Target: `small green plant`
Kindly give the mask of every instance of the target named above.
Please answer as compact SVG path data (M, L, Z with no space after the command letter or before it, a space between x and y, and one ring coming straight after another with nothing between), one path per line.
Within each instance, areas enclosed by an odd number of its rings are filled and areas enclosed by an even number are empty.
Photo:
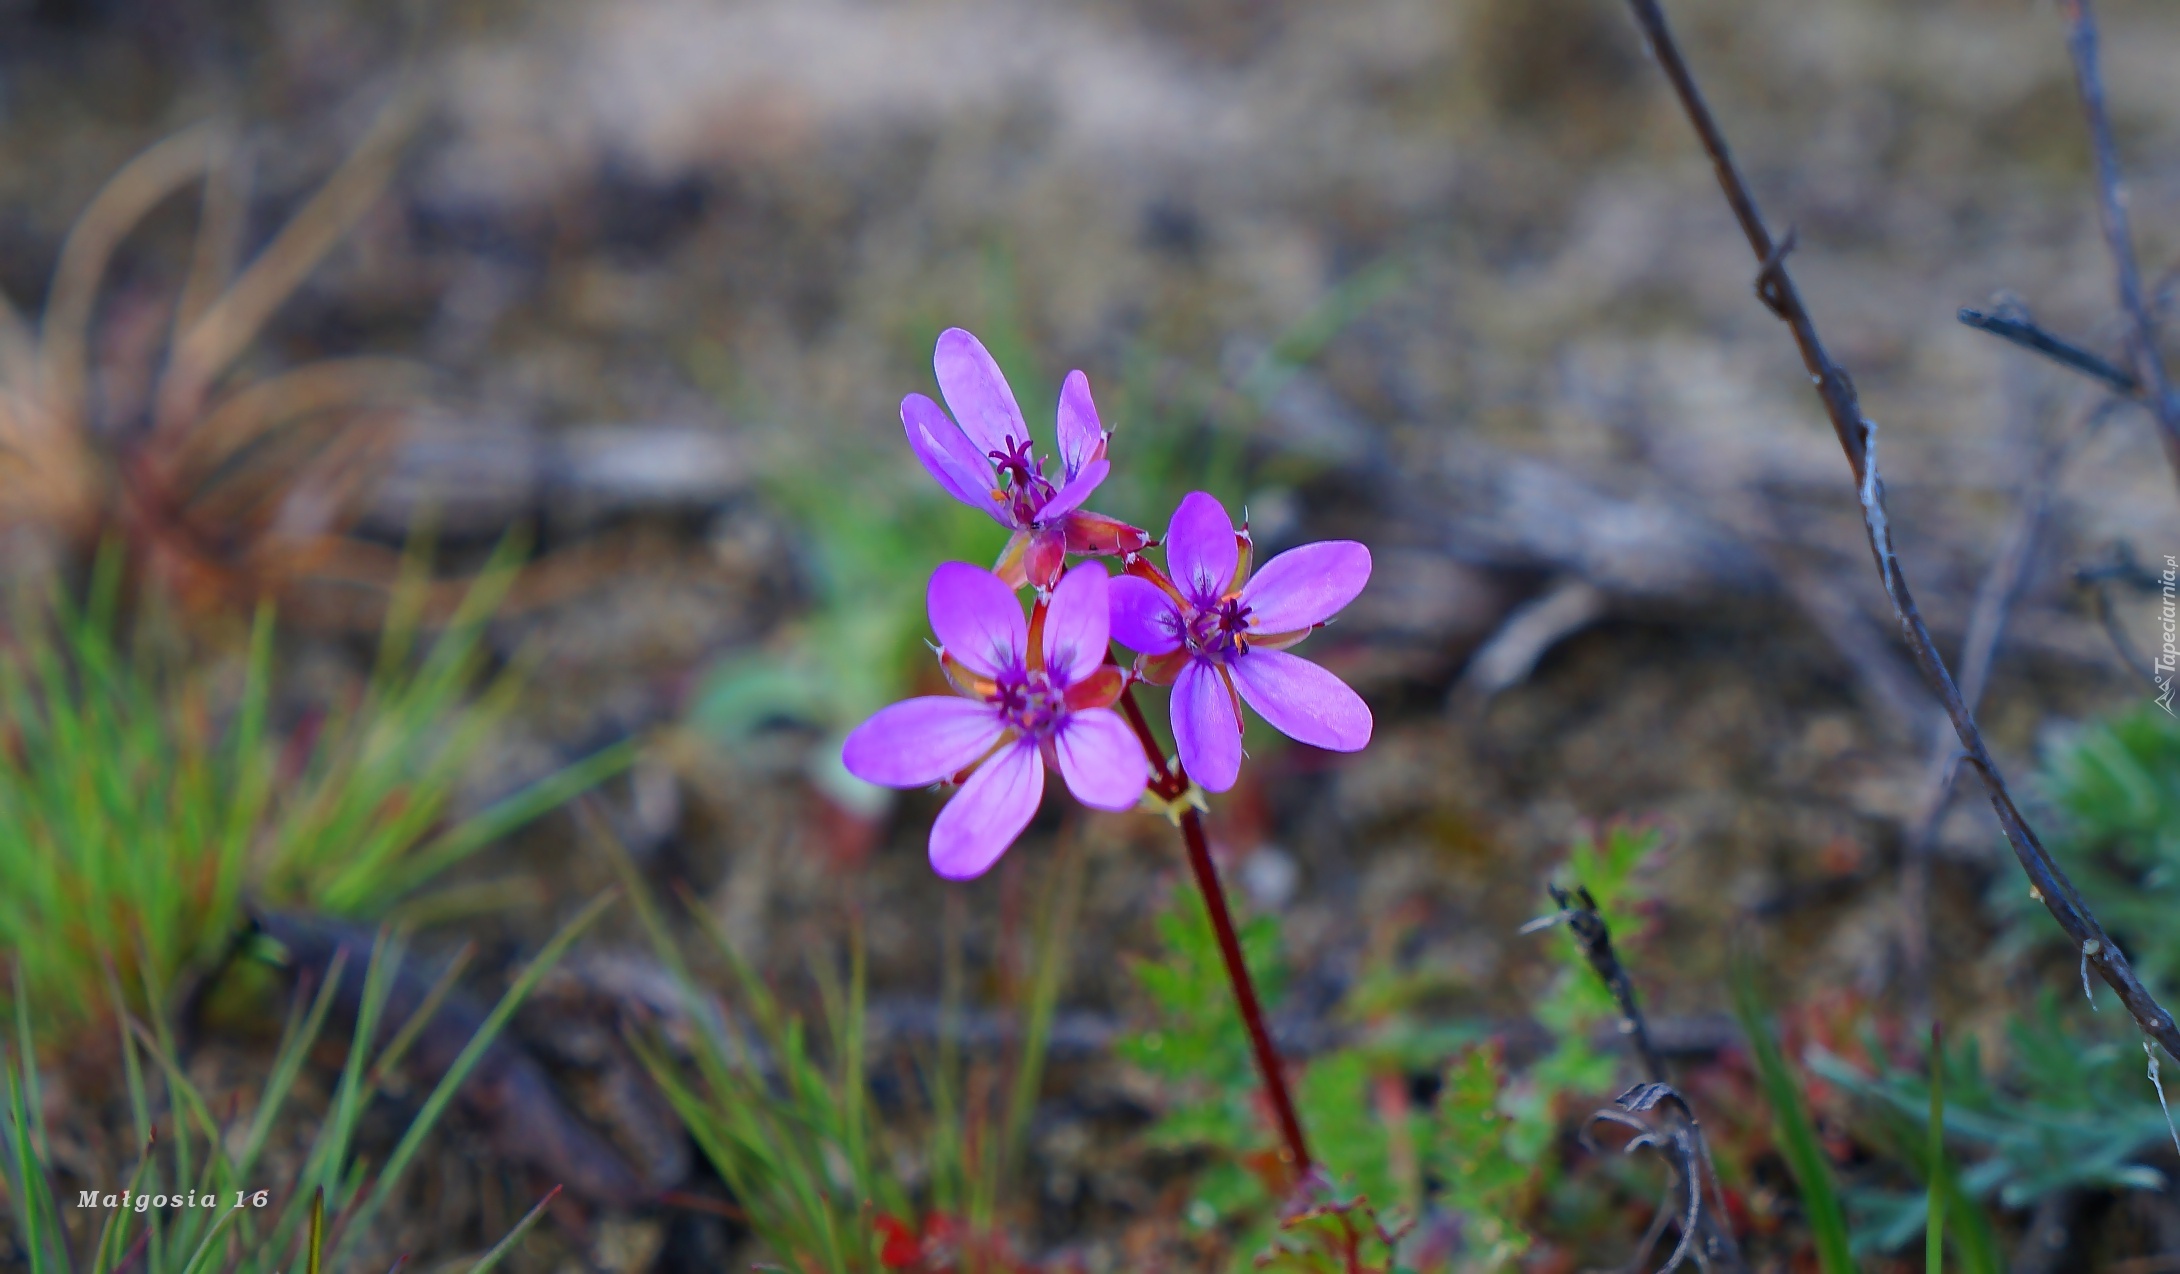
M1533 1011L1538 1021L1550 1030L1553 1042L1547 1053L1524 1071L1511 1099L1516 1120L1511 1143L1514 1154L1548 1174L1552 1169L1545 1152L1566 1115L1567 1099L1610 1097L1621 1074L1621 1060L1592 1043L1599 1029L1618 1021L1620 1014L1611 994L1591 968L1573 931L1558 925L1559 933L1553 940L1560 969ZM1629 822L1613 822L1599 835L1585 832L1574 839L1559 875L1568 888L1584 888L1617 944L1624 948L1638 941L1644 928L1641 908L1648 899L1637 878L1637 871L1658 849L1662 838L1657 829Z
M2180 939L2169 919L2180 902L2180 723L2154 705L2144 704L2080 728L2047 750L2038 789L2058 814L2050 844L2084 899L2128 953L2138 972L2154 985L2180 985ZM2001 876L1994 884L1994 904L2013 920L2010 946L2048 946L2063 940L2016 878Z
M600 820L587 820L594 837L611 850L654 948L677 982L691 1028L684 1062L663 1038L636 1038L635 1049L729 1190L745 1223L768 1254L810 1274L873 1274L883 1270L997 1274L1021 1268L1004 1237L1008 1186L1020 1164L1039 1087L1081 884L1081 855L1069 854L1054 872L1037 908L1021 1043L1003 1085L970 1085L952 1035L943 1032L937 1056L919 1067L927 1100L916 1146L890 1144L874 1113L869 1081L864 956L859 932L852 935L847 978L824 960L812 962L828 1028L822 1051L807 1029L701 908L692 907L714 954L732 971L735 1012L699 987L680 946L625 855ZM947 1021L954 1021L961 979L949 976ZM990 1086L1004 1092L996 1110L977 1096Z
M1476 1023L1420 1024L1410 1007L1416 998L1402 975L1373 969L1351 987L1337 1014L1352 1030L1339 1046L1310 1058L1301 1075L1298 1100L1331 1186L1328 1205L1362 1202L1417 1222L1407 1244L1428 1270L1457 1259L1462 1269L1507 1269L1533 1245L1523 1218L1559 1178L1553 1148L1575 1098L1604 1099L1616 1090L1620 1060L1590 1042L1619 1012L1571 935L1556 939L1560 969L1535 1011L1554 1041L1544 1055L1514 1074ZM1274 1136L1256 1105L1246 1042L1233 1032L1218 955L1201 900L1184 889L1157 921L1162 947L1135 974L1153 1007L1154 1025L1119 1042L1119 1054L1164 1083L1170 1095L1166 1111L1148 1133L1153 1145L1210 1156L1193 1183L1186 1216L1200 1229L1222 1227L1233 1234L1236 1252L1268 1251L1287 1261L1303 1257L1279 1247ZM1617 934L1638 938L1643 894L1636 872L1660 843L1655 829L1618 822L1573 844L1563 874L1586 887ZM1239 928L1243 951L1269 1007L1279 999L1285 976L1277 918L1257 915ZM1406 1098L1409 1076L1439 1074L1436 1101L1421 1106ZM1327 1215L1312 1222L1312 1235L1343 1234L1343 1220ZM1455 1230L1460 1238L1452 1248L1433 1240Z
M14 649L0 651L0 946L18 959L22 991L42 1025L64 1029L89 1025L103 1009L102 969L112 961L129 991L159 995L216 958L239 928L242 899L371 919L468 855L628 764L630 748L612 747L456 822L445 818L464 768L510 707L520 675L504 675L472 702L484 624L512 579L505 557L473 587L458 614L421 658L412 658L422 588L402 589L383 636L376 673L359 700L282 739L271 723L272 623L261 609L249 638L239 689L222 698L207 678L155 647L142 616L133 647L119 635L119 556L104 555L81 609L57 598L43 614L21 607Z
M360 1119L440 998L436 990L413 1019L376 1046L402 954L401 941L382 932L366 970L357 1021L335 1089L297 1178L274 1191L262 1182L263 1159L311 1051L318 1044L342 978L360 976L337 960L308 1004L291 1017L253 1108L247 1116L219 1118L179 1065L163 1016L153 1015L148 1026L125 1005L118 985L109 983L137 1140L145 1148L123 1189L93 1182L67 1207L52 1158L36 1060L35 1032L18 972L13 1048L0 1048L0 1169L18 1247L31 1274L106 1274L139 1264L148 1274L265 1273L294 1268L298 1243L309 1269L346 1269L461 1084L522 1002L612 899L599 899L562 928L524 970L425 1100L384 1162L375 1168L358 1159L354 1140ZM71 1233L71 1215L80 1231L100 1212L106 1217L96 1233ZM495 1264L508 1245L503 1241L471 1274ZM517 1234L538 1219L543 1203L517 1226Z
M1768 1009L1755 982L1754 971L1744 964L1736 968L1733 981L1735 1010L1747 1039L1765 1100L1772 1112L1775 1140L1800 1190L1803 1211L1823 1274L1855 1274L1850 1238L1834 1174L1812 1121L1799 1079L1790 1068L1775 1036Z
M1505 1110L1508 1077L1500 1048L1494 1041L1468 1047L1445 1071L1443 1088L1432 1116L1427 1163L1441 1185L1443 1205L1460 1219L1462 1246L1473 1269L1504 1269L1527 1253L1533 1240L1520 1221L1536 1189L1536 1163L1515 1153L1514 1121Z
M1508 1261L1527 1246L1513 1208L1523 1191L1508 1186L1530 1172L1509 1157L1510 1118L1502 1108L1506 1083L1495 1048L1471 1046L1482 1032L1468 1023L1426 1027L1396 1009L1406 997L1396 978L1383 974L1360 979L1337 1013L1349 1038L1308 1060L1297 1084L1297 1100L1326 1180L1299 1233L1278 1216L1281 1175L1276 1133L1261 1109L1247 1040L1233 1029L1233 1009L1211 926L1199 895L1183 887L1156 921L1162 944L1156 957L1139 962L1134 973L1153 1008L1154 1024L1117 1042L1117 1053L1165 1085L1168 1107L1146 1135L1152 1146L1210 1157L1193 1182L1184 1217L1198 1230L1226 1229L1240 1269L1250 1253L1263 1252L1274 1268L1317 1268L1293 1263L1323 1258L1322 1245L1371 1244L1383 1218L1387 1233L1450 1208L1461 1217L1470 1256ZM1243 952L1268 1009L1280 1002L1286 979L1277 917L1261 914L1238 926ZM1409 1076L1430 1074L1458 1054L1434 1107L1410 1101ZM1441 1184L1437 1198L1427 1198L1427 1177Z
M2002 1267L1996 1235L1979 1197L1997 1179L1985 1173L1959 1171L1946 1148L1947 1138L1957 1135L1955 1099L1963 1068L1979 1069L1972 1045L1948 1055L1934 1032L1928 1073L1922 1077L1880 1061L1880 1078L1875 1080L1819 1047L1808 1052L1808 1067L1818 1076L1868 1100L1870 1119L1854 1128L1855 1140L1871 1153L1871 1162L1856 1171L1861 1177L1902 1172L1921 1182L1921 1189L1907 1190L1857 1182L1843 1189L1812 1123L1805 1086L1781 1050L1751 972L1743 965L1735 976L1736 1012L1748 1037L1761 1091L1772 1113L1777 1144L1802 1193L1802 1206L1822 1270L1853 1272L1857 1255L1899 1252L1923 1234L1927 1270L1940 1274L1947 1248L1966 1274L1996 1274ZM1867 1055L1883 1060L1885 1052L1873 1035L1864 1041ZM1979 1073L1974 1088L1987 1092Z
M1296 1274L1413 1274L1411 1268L1398 1262L1397 1250L1409 1227L1405 1224L1388 1226L1366 1199L1315 1203L1282 1217L1270 1247L1254 1259L1254 1268Z
M1980 1215L1986 1201L2012 1209L2029 1208L2054 1191L2080 1188L2160 1189L2165 1178L2141 1160L2167 1141L2169 1133L2131 1041L2084 1042L2089 1024L2064 1020L2055 997L2046 995L2036 1009L2008 1024L2009 1066L1994 1078L1973 1036L1943 1050L1944 1126L1948 1140L1974 1154L1973 1162L1949 1174L1954 1183L1945 1208L1971 1264L1997 1262L1972 1249L1996 1250ZM1928 1157L1912 1153L1913 1134L1905 1126L1931 1102L1929 1077L1892 1064L1873 1040L1862 1050L1871 1061L1868 1070L1825 1052L1811 1054L1812 1071L1866 1103L1877 1126L1874 1134L1923 1177ZM1927 1207L1917 1194L1872 1187L1849 1194L1862 1219L1858 1230L1875 1250L1895 1250L1922 1230Z

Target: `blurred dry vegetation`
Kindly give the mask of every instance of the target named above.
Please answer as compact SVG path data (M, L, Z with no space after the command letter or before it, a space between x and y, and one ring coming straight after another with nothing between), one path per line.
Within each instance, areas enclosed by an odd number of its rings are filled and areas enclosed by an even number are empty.
M922 862L929 797L876 807L804 760L841 721L757 705L731 747L698 723L724 668L832 633L855 667L897 659L898 637L856 646L857 575L827 555L865 519L905 519L909 594L940 555L991 551L918 487L894 415L947 324L984 334L1037 422L1067 369L1085 368L1115 439L1111 513L1161 526L1170 496L1197 484L1250 507L1262 542L1353 535L1374 548L1373 585L1314 649L1377 709L1372 748L1339 761L1252 735L1256 776L1212 820L1256 908L1283 912L1301 1016L1374 960L1444 975L1440 1012L1520 1026L1549 975L1541 948L1512 935L1584 821L1639 815L1668 829L1653 935L1636 974L1668 1034L1716 1051L1734 942L1760 950L1780 1001L1901 1001L1898 852L1921 797L1934 708L1896 647L1835 443L1751 277L1711 178L1613 0L693 0L215 3L211 0L0 0L0 426L0 514L11 578L75 572L109 536L230 644L258 600L274 599L298 685L353 684L402 543L427 529L451 590L514 525L535 527L534 559L489 638L537 659L532 690L470 785L476 802L619 736L654 742L606 805L648 875L688 885L744 953L786 972L837 941L847 895L866 919L875 1010L931 997L944 893ZM1948 653L2048 444L2084 412L2088 387L1953 321L2005 291L2095 349L2119 342L2059 20L2030 0L1681 0L1673 14L1773 221L1798 228L1798 279L1882 428L1906 568ZM1054 1228L1113 1259L1161 1204L1159 1172L1108 1125L1140 1095L1102 1044L1137 1001L1126 970L1180 866L1155 819L1046 819L990 880L958 889L983 992L1003 995L1023 897L1061 835L1089 852L1080 935L1034 1151ZM2026 773L2049 731L2144 699L2070 572L2124 542L2145 562L2180 551L2180 505L2148 424L2137 414L2089 434L2060 475L1982 714L2003 761ZM2143 261L2157 275L2180 250L2180 8L2160 0L2108 0L2107 66ZM645 984L633 927L610 919L516 1025L637 1159L688 1155L614 1085L633 1075L604 1022ZM1937 839L1937 1002L1952 1031L2005 1051L2002 1019L2043 965L1991 955L1985 884L2011 870L1980 803L1964 799ZM528 881L522 904L464 924L509 956L611 882L611 867L553 822L486 856L476 879ZM483 1141L445 1155L397 1239L434 1258L482 1247L535 1197ZM573 1250L617 1270L726 1261L717 1219L607 1214L529 1239L537 1269ZM2152 602L2124 593L2118 613L2139 647L2156 645Z

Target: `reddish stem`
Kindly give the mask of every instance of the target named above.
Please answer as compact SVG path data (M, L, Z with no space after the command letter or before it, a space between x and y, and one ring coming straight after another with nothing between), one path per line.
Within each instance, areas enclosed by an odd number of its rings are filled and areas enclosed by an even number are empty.
M1233 992L1251 1043L1254 1058L1285 1142L1282 1157L1292 1166L1297 1182L1309 1173L1313 1163L1285 1077L1283 1064L1269 1032L1210 851L1199 813L1193 806L1184 808L1178 818L1194 878L1207 907ZM1161 746L1150 729L1130 686L1121 695L1118 703L1152 763L1154 774L1148 788L1164 801L1181 799L1192 785L1177 761L1169 768Z

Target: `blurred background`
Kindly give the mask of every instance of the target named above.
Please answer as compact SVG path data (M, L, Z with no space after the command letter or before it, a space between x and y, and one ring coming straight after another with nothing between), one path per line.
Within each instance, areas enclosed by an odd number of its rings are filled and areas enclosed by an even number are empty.
M811 953L866 942L873 1038L925 1045L956 934L969 1017L1004 1049L1038 893L1064 857L1080 894L1014 1221L1020 1247L1106 1269L1213 1268L1192 1150L1144 1139L1162 1082L1113 1051L1149 1011L1131 961L1154 955L1182 862L1162 819L1063 813L1057 800L990 878L947 886L923 862L934 795L867 789L837 768L838 738L873 709L928 683L922 583L940 560L990 560L1003 538L909 464L896 404L925 391L937 332L967 326L995 351L1036 429L1069 369L1088 372L1116 465L1097 507L1155 530L1189 489L1247 508L1260 546L1351 536L1373 548L1371 587L1305 650L1363 691L1378 721L1367 752L1321 754L1251 726L1251 768L1210 817L1236 896L1278 924L1289 974L1280 1020L1298 1055L1336 1047L1357 986L1400 977L1402 1013L1500 1038L1515 1074L1552 1039L1534 1014L1563 971L1547 938L1516 936L1571 844L1625 819L1656 838L1634 873L1629 965L1732 1168L1745 1224L1790 1254L1801 1231L1729 1013L1732 960L1751 959L1793 1045L1908 1050L1934 1011L2006 1098L2041 995L2120 1096L2082 1116L2064 1150L1962 1141L1964 1162L2061 1163L2051 1182L1986 1181L1994 1232L2066 1269L2172 1269L2180 1215L2148 1182L2179 1167L2117 1011L2081 1015L2071 958L2015 871L1972 783L1947 803L1932 784L1936 712L1897 643L1835 442L1675 105L1611 0L699 0L212 3L208 0L0 0L0 370L13 412L0 507L11 584L82 590L101 543L219 685L235 680L261 603L276 617L270 720L290 739L369 681L406 547L431 546L416 622L437 632L497 550L524 566L477 631L484 664L525 676L448 782L456 818L631 740L631 759L588 798L662 897L679 886L741 956L794 988ZM2060 17L2030 0L1684 0L1671 12L1831 343L1881 427L1896 535L1939 646L1960 666L1979 593L2008 595L1982 720L2053 834L2130 913L2106 919L2168 989L2180 967L2158 891L2180 888L2180 746L2136 668L2160 642L2154 574L2180 547L2180 501L2145 416L2097 410L2098 386L1956 323L1958 307L2016 304L2097 351L2122 348ZM510 1028L650 1180L702 1195L705 1169L655 1097L618 1096L620 1016L663 993L636 920L610 913ZM478 941L487 989L616 876L611 858L557 813L467 855L421 912L420 950ZM2180 248L2180 8L2150 0L2099 6L2139 249L2161 297ZM489 1246L553 1173L456 1119L386 1245L440 1261ZM585 1205L524 1239L534 1268L725 1268L747 1239L731 1212ZM1535 1270L1624 1255L1651 1205L1607 1184L1531 1201ZM1842 1163L1856 1163L1852 1086L1817 1078L1811 1099ZM202 1045L246 1078L251 1035ZM82 1127L123 1118L83 1084ZM1927 906L1900 882L1928 858Z

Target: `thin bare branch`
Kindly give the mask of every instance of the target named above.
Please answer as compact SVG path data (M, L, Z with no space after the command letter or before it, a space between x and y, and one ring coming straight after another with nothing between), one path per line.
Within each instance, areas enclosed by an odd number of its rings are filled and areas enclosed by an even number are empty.
M1571 892L1554 884L1546 886L1559 911L1523 925L1524 935L1566 923L1570 927L1590 967L1607 988L1621 1014L1620 1031L1633 1042L1646 1082L1628 1090L1616 1101L1619 1111L1600 1111L1591 1118L1636 1129L1639 1135L1624 1148L1629 1153L1646 1146L1658 1151L1673 1167L1686 1199L1679 1246L1659 1274L1675 1269L1692 1256L1706 1270L1714 1261L1735 1274L1746 1269L1724 1209L1724 1201L1702 1132L1690 1105L1668 1082L1662 1056L1656 1049L1630 977L1614 950L1609 927L1586 886L1578 882ZM1654 1247L1667 1219L1678 1211L1667 1200L1630 1264L1640 1264ZM1667 1103L1679 1113L1660 1127L1632 1118Z
M2076 448L2126 400L2104 397L2076 415L2028 461L2020 486L2021 502L1974 599L1962 648L1961 693L1971 713L1980 707L2009 612L2025 584L2037 540L2048 517L2054 493ZM1932 851L1953 801L1962 753L1949 721L1941 717L1935 724L1923 791L1903 845L1901 885L1903 979L1911 1011L1919 1020L1930 1018L1931 951L1928 916Z
M2025 313L1989 312L1963 307L1956 316L1961 323L2042 355L2062 365L2101 382L2113 392L2132 399L2141 393L2141 384L2135 376L2093 353L2049 331Z
M2130 670L2151 686L2157 686L2159 671L2136 648L2119 621L2112 601L2111 586L2117 582L2141 594L2157 594L2161 587L2160 577L2135 561L2130 547L2124 540L2112 544L2105 562L2077 567L2072 578L2077 585L2091 587L2100 622L2117 655Z
M1635 1134L1620 1148L1627 1156L1649 1148L1668 1163L1680 1201L1676 1204L1670 1192L1659 1210L1660 1219L1669 1216L1679 1224L1680 1241L1656 1274L1670 1274L1691 1260L1707 1272L1715 1266L1729 1274L1737 1274L1747 1268L1724 1218L1723 1196L1700 1124L1687 1100L1669 1083L1655 1080L1631 1087L1615 1099L1613 1107L1595 1111L1578 1136L1592 1151L1597 1148L1589 1130L1597 1124L1613 1124ZM1645 1260L1662 1234L1662 1221L1654 1219L1628 1268L1632 1269Z
M2100 221L2114 265L2120 307L2130 326L2130 343L2137 376L2156 421L2169 460L2180 480L2180 403L2175 402L2167 371L2157 345L2156 323L2142 285L2129 224L2116 144L2113 139L2099 64L2097 24L2089 0L2061 0L2069 27L2068 44L2085 119L2088 125L2097 175Z
M1981 777L2002 830L2034 890L2080 952L2114 990L2145 1033L2179 1057L2180 1027L2144 986L2020 812L1960 690L1934 644L1900 567L1885 510L1877 456L1877 426L1864 415L1852 382L1827 351L1790 275L1782 245L1773 239L1656 0L1627 0L1633 15L1694 128L1758 263L1757 292L1763 303L1788 325L1853 473L1874 562L1914 662L1944 708L1960 744L1965 763ZM2162 380L2146 376L2161 393Z

